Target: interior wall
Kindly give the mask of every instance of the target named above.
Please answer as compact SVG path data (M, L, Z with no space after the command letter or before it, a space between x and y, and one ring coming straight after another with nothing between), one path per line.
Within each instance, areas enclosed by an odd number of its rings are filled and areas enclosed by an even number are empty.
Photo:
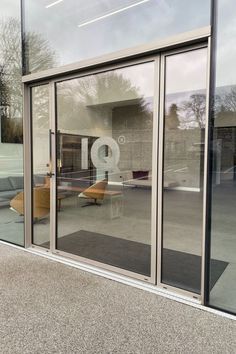
M14 144L0 143L1 166L0 173L0 177L5 177L17 175L22 175L23 167L23 158L22 160L23 152L23 144Z
M131 105L113 108L112 123L112 137L118 142L120 150L120 158L119 167L121 171L149 171L150 176L152 171L152 136L153 132L152 125L152 112L143 110L139 104ZM121 139L122 143L119 143Z

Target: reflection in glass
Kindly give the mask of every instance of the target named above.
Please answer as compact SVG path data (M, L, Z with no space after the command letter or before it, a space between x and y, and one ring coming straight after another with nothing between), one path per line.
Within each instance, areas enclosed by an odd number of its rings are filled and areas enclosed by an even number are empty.
M166 58L164 136L164 160L163 167L164 171L163 182L163 243L162 266L162 282L166 284L200 294L201 276L201 251L203 216L203 192L204 152L205 121L206 107L206 77L207 49L204 48L168 56Z
M214 111L212 115L214 128L212 145L213 149L212 169L211 173L212 177L211 224L211 246L210 283L218 269L216 265L212 263L212 259L217 259L225 264L225 269L215 286L210 288L209 303L215 307L236 313L236 236L235 232L236 228L236 160L236 71L235 67L236 53L236 49L232 41L236 34L235 19L236 3L232 0L220 0L216 2L217 6L217 40L216 63L216 73L214 95Z
M50 169L50 139L49 132L50 134L49 113L49 89L48 85L44 85L40 86L34 87L31 90L32 114L31 113L32 129L32 186L33 214L32 212L33 224L33 244L39 245L43 247L49 248L50 232L50 179L49 175Z
M74 0L55 2L48 0L43 1L33 0L24 0L24 22L26 41L25 61L27 65L26 72L34 72L54 67L92 58L124 49L129 48L159 40L210 25L210 0L141 0L95 0L91 1L85 0ZM43 61L33 60L37 51L41 53ZM38 49L37 42L43 42L43 50ZM45 46L48 53L44 56Z
M21 74L22 69L21 62L21 45L20 22L20 3L10 1L0 3L0 95L0 239L21 245L24 245L24 217L23 219L24 210L23 206L19 209L17 208L18 198L22 198L24 185L23 174L23 151L22 110L22 97Z
M57 113L58 135L57 158L58 163L57 182L57 194L62 199L57 211L57 249L146 276L150 276L151 240L151 206L152 184L152 155L154 62L143 64L70 80L57 84Z

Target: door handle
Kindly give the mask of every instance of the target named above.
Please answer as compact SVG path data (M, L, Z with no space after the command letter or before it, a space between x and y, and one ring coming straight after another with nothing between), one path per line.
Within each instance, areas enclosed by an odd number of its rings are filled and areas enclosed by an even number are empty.
M49 129L49 173L48 171L47 176L51 177L50 178L56 174L53 172L52 165L52 135L54 135L54 131L53 133L51 129Z
M51 177L55 175L54 173L50 172L48 172L47 175L48 176L51 178Z

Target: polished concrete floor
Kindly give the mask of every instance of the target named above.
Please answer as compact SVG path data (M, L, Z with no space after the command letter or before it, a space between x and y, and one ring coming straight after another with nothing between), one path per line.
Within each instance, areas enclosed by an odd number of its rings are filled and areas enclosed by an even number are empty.
M74 353L103 354L111 353L148 354L180 353L185 354L231 354L235 353L236 343L236 322L147 292L84 272L66 265L49 260L12 247L0 244L0 251L0 353L7 354L36 354L40 353L70 354Z

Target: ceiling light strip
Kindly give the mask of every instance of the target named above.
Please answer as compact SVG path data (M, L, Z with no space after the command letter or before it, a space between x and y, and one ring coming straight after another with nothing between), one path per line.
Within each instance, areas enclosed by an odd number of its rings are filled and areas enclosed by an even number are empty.
M141 1L140 1L131 5L125 7L112 12L108 13L104 15L88 21L82 23L78 25L78 27L82 27L95 22L106 18L108 17L116 14L127 10L133 7L140 5L149 1L151 0L143 0Z
M64 0L58 0L44 7L49 8L53 6L62 2Z

